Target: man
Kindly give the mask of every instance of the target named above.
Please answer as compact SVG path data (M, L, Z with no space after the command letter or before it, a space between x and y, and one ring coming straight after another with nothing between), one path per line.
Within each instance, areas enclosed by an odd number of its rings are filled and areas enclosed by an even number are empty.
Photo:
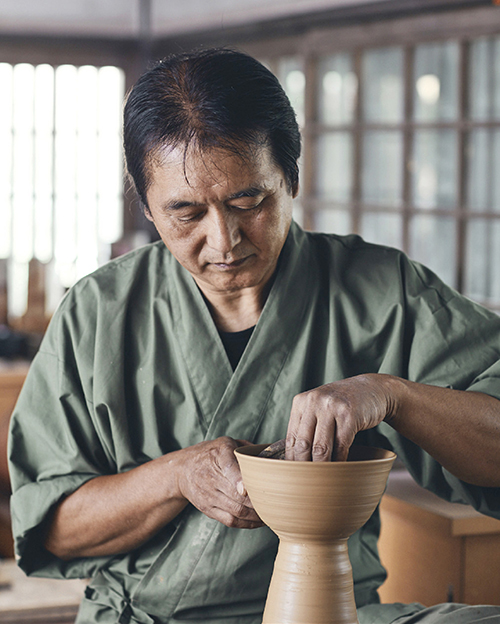
M298 190L299 133L291 106L274 76L252 58L226 49L169 58L145 74L130 93L125 110L124 139L127 166L147 215L163 240L113 261L76 285L60 305L31 369L11 424L12 513L19 563L28 574L58 577L92 577L77 622L162 623L193 622L244 624L260 623L277 544L276 538L255 513L245 491L232 450L242 444L268 442L287 436L287 460L343 461L351 444L363 443L394 449L419 483L449 500L469 502L482 512L500 517L500 319L444 286L437 277L396 250L366 244L359 238L306 233L292 222L292 200ZM385 577L377 555L378 513L349 542L360 622L423 621L476 621L470 609L455 604L428 611L417 605L379 605L377 589ZM483 607L483 617L500 618L499 608Z

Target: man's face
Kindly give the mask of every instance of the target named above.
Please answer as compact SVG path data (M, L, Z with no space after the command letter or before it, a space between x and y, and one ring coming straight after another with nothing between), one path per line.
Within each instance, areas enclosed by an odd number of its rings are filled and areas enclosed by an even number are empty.
M283 172L272 160L268 147L256 148L244 158L224 150L216 150L203 154L189 149L184 162L184 147L164 150L151 166L151 184L147 192L150 213L148 217L153 221L164 243L181 265L189 271L205 295L235 292L247 288L263 288L272 275L289 229L292 217L292 196L288 191Z

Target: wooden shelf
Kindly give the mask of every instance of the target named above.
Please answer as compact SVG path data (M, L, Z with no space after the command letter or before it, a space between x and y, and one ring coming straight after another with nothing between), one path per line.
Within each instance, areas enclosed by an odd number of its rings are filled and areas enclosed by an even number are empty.
M10 495L10 488L7 459L7 442L10 417L27 374L30 363L22 360L16 361L5 360L0 358L0 557L13 557L13 542L10 519L9 501Z
M15 361L4 360L0 358L0 420L8 416L9 418L23 384L29 368L29 363L23 360Z
M416 484L406 470L396 470L391 474L386 492L380 505L382 524L379 551L381 559L388 572L388 578L379 591L382 602L419 602L428 606L449 600L471 604L500 604L500 521L480 514L470 506L446 502Z
M51 624L69 624L74 622L87 582L79 579L73 580L46 579L26 577L12 559L0 563L0 624L30 623Z

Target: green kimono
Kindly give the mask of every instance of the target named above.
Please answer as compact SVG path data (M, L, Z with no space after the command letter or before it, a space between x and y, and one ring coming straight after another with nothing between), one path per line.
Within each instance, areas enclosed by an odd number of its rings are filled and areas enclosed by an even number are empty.
M210 313L193 279L175 260L160 241L111 262L77 284L61 302L31 368L11 422L10 465L13 486L12 515L19 564L28 574L55 577L92 577L77 622L166 623L193 621L256 624L260 621L277 546L276 536L266 527L249 531L228 528L190 506L142 547L126 555L61 561L42 548L41 527L53 505L95 476L124 472L165 453L223 435L262 443L284 438L293 397L298 393L340 379L366 372L388 373L424 383L478 391L500 398L500 318L457 294L420 265L411 262L399 251L365 243L359 238L307 233L292 223L265 308L234 374ZM471 503L477 510L500 518L500 490L467 485L450 474L422 450L384 424L357 436L356 442L394 449L418 482L448 500ZM378 512L348 541L358 606L378 603L377 589L386 577L377 554Z

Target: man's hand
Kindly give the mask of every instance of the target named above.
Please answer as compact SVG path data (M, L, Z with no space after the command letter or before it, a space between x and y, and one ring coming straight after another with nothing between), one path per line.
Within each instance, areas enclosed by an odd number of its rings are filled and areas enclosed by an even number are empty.
M221 437L214 440L202 442L184 450L181 462L181 468L178 472L178 487L181 495L207 516L217 520L229 527L238 528L256 528L264 525L253 508L242 482L241 475L237 461L234 455L234 449L246 443L227 437Z
M497 398L478 392L457 390L413 382L385 374L365 374L322 386L296 396L293 402L287 437L286 459L324 461L346 459L357 432L375 427L384 420L400 434L420 447L435 459L449 472L468 483L484 487L500 487L500 402Z
M324 385L294 397L287 435L286 459L304 461L311 460L315 461L346 460L350 446L359 431L375 427L393 412L392 401L382 380L386 376L374 374L366 374Z
M85 483L57 505L47 527L45 546L49 551L64 560L89 556L107 556L127 552L143 544L180 513L190 502L204 513L230 527L255 528L264 525L252 507L243 485L238 465L233 450L247 442L223 437L163 455L124 473L96 477Z

